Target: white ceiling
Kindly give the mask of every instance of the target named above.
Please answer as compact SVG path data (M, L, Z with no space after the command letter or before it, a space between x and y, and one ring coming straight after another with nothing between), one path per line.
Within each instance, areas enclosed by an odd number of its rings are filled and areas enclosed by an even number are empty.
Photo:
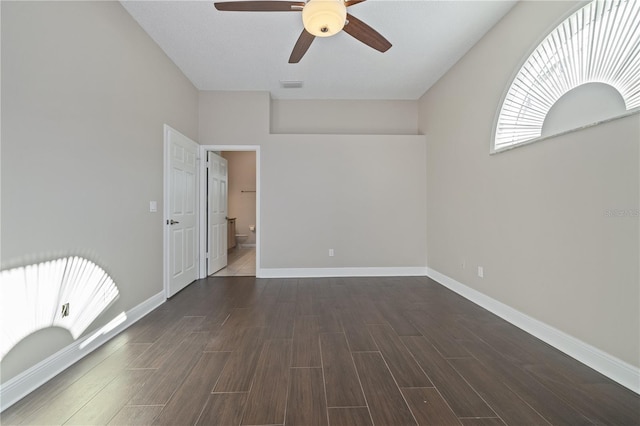
M433 84L492 27L507 13L517 0L471 1L443 0L371 0L349 7L348 12L371 26L394 45L388 52L381 53L363 44L344 32L328 38L316 38L299 64L288 64L288 58L303 28L300 12L222 12L215 9L212 1L175 1L122 1L123 6L200 90L269 91L275 99L417 99ZM281 88L280 80L303 80L303 88Z

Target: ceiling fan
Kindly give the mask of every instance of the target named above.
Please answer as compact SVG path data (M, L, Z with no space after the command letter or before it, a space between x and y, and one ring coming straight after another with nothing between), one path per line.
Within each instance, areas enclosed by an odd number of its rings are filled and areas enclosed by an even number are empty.
M246 1L230 1L213 3L218 11L264 12L278 12L301 11L304 28L295 45L289 59L289 63L298 63L307 51L315 37L326 37L334 35L343 30L361 42L381 52L385 52L392 46L390 42L368 25L346 12L346 8L366 0L322 0L292 1L251 0Z

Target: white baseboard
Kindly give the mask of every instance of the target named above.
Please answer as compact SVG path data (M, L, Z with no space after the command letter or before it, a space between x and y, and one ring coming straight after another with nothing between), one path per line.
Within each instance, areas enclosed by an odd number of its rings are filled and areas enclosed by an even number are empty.
M164 291L153 296L125 313L126 319L103 334L98 331L81 338L15 377L0 385L0 413L39 387L58 374L90 353L133 324L166 301Z
M311 278L342 277L366 277L389 276L426 276L426 268L422 267L348 267L346 268L261 268L257 270L257 277L262 278Z
M547 343L640 395L640 369L555 328L506 305L453 279L430 268L427 268L427 276L453 291L502 318L512 324Z

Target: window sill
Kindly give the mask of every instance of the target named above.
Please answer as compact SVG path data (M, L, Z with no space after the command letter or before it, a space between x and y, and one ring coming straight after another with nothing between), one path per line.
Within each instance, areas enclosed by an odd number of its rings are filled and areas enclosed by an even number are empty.
M561 136L579 131L624 118L635 115L640 115L640 108L635 108L623 114L578 127L550 135L542 136L497 149L491 146L489 155L499 154L517 148Z

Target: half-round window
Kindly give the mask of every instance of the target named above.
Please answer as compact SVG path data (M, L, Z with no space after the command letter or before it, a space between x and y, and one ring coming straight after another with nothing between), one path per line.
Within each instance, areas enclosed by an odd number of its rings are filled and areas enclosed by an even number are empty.
M529 57L517 74L504 98L498 117L492 151L496 152L529 142L543 136L543 124L554 104L567 93L584 85L596 87L587 83L600 83L615 89L624 102L623 113L640 109L640 0L594 0L570 16L551 32Z

